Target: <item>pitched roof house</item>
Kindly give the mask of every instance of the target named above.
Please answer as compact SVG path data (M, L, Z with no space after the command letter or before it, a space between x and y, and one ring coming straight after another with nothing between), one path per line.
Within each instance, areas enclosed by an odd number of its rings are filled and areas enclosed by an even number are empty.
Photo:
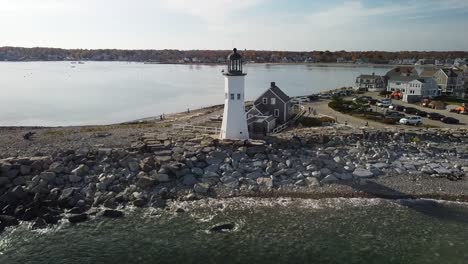
M394 68L387 72L385 76L389 79L399 76L411 76L418 77L419 75L415 67L407 66L401 66Z
M371 75L366 75L362 74L356 78L355 87L357 90L376 91L381 91L385 89L386 85L386 81L384 77L379 75L375 75L374 73Z
M289 96L284 93L277 85L272 81L270 87L255 100L253 105L251 109L246 112L249 129L254 129L254 123L258 126L259 122L263 124L265 129L262 131L267 133L274 129L277 124L282 124L286 123L289 119L291 114L291 104Z
M434 74L434 78L439 88L444 95L459 97L465 97L464 82L464 76L463 71L450 68L441 68Z

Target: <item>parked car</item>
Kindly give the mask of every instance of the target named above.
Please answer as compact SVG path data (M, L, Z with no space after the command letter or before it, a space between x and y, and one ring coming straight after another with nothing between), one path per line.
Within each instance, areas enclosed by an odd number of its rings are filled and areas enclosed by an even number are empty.
M382 101L376 104L378 105L376 106L384 108L389 108L392 104L391 102L387 101Z
M380 101L376 99L372 99L368 101L369 105L376 105L379 101L380 103Z
M434 112L432 113L428 113L427 116L429 119L434 120L440 120L445 117L445 116L438 113L434 113Z
M421 110L417 110L414 114L421 117L426 117L428 113L424 111Z
M405 115L401 113L393 111L389 111L385 113L385 118L388 118L395 119L399 120L405 117Z
M392 104L392 100L387 98L385 99L380 100L379 104L378 102L377 105L377 106L382 107L388 107Z
M318 100L319 98L319 96L314 94L315 95L309 95L308 97L310 101Z
M441 120L443 123L452 124L459 124L459 120L455 118L449 117L443 117L445 118L441 118Z
M400 105L391 105L390 107L389 105L389 109L401 112L402 111L403 111L405 107Z
M320 94L317 96L321 99L330 99L331 97L331 95L329 94Z
M399 123L401 124L408 125L418 125L422 124L422 118L418 116L410 116L400 119Z
M404 113L411 114L415 114L418 110L416 108L410 107L405 107L403 110Z

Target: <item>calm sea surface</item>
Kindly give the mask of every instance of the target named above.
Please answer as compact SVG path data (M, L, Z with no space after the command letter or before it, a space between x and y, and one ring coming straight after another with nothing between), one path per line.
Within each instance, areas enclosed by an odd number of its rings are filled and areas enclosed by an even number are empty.
M425 263L468 264L468 206L464 204L426 201L392 201L376 199L356 199L288 200L283 199L265 200L243 199L232 201L198 201L187 204L183 213L172 213L165 211L138 210L127 212L125 218L109 220L94 219L84 223L73 225L66 223L50 229L31 231L25 224L16 229L4 231L0 236L0 264L30 264L137 263L327 263L377 263L414 264ZM227 223L234 224L234 229L225 233L213 233L208 231L214 226Z
M0 126L38 125L45 126L102 124L118 123L161 114L177 112L200 107L223 103L224 83L221 73L223 66L187 65L165 65L119 62L87 62L83 64L72 64L68 62L0 62ZM356 76L360 74L384 74L389 68L379 67L321 67L309 65L271 65L258 64L246 66L246 99L253 99L260 95L269 85L272 80L290 96L309 94L340 87L353 85Z

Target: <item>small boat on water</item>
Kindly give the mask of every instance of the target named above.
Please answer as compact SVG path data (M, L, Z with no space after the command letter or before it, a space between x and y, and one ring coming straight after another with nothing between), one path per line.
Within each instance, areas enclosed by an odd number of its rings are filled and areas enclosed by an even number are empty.
M82 61L79 61L78 64L86 64Z

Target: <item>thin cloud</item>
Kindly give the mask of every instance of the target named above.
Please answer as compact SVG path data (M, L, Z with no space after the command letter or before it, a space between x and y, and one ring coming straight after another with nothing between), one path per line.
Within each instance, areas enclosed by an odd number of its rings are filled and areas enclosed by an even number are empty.
M371 7L365 6L361 0L353 0L331 8L314 13L307 17L305 21L318 26L328 28L350 25L372 19L376 19L384 17L394 17L401 20L431 18L445 16L447 12L453 12L458 13L464 10L468 10L468 1L464 0L450 0L442 1L428 0L424 1L416 0L410 1L404 4L385 4L375 7Z
M195 1L177 0L161 0L162 4L167 8L176 11L182 12L199 18L208 22L224 22L226 18L239 11L256 6L266 0L199 0Z

